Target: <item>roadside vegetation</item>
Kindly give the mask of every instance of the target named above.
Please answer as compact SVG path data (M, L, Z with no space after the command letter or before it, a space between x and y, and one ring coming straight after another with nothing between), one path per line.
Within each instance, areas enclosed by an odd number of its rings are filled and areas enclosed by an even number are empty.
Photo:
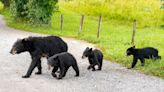
M4 6L2 2L0 2L0 14L3 10Z
M161 3L154 0L150 0L153 2L146 1L140 0L137 2L130 2L135 0L129 1L125 0L125 2L121 2L121 0L95 0L95 4L92 4L94 0L85 0L81 1L79 0L75 1L73 0L70 2L61 2L58 4L59 8L59 12L54 12L51 18L50 24L46 25L39 26L36 24L30 24L25 21L20 19L15 22L13 18L11 12L9 12L9 9L5 9L2 14L4 15L7 22L7 25L14 28L32 32L55 35L66 37L71 37L87 41L94 44L104 52L105 58L114 62L120 63L126 67L130 67L132 62L132 57L126 57L125 54L127 48L131 46L132 25L134 18L137 20L137 29L135 39L135 43L136 47L140 48L149 46L157 48L159 50L159 54L163 58L159 61L146 60L146 63L144 67L141 66L139 60L135 69L145 73L146 74L154 75L159 77L164 78L164 58L163 60L164 54L164 30L161 26L164 22L164 16L160 15L163 14L158 6ZM100 14L103 16L103 20L100 33L100 38L97 38L96 34L97 34L98 17ZM78 34L80 23L81 14L85 15L84 26L82 33ZM64 21L62 33L60 30L60 16L62 13L64 16ZM138 7L144 6L149 5L148 11L149 9L152 11L147 12L147 10L143 10ZM110 6L109 12L106 8L110 2L111 2L113 6ZM84 2L88 2L85 4L86 8L80 5ZM131 5L136 7L131 7L126 4L127 2ZM142 5L139 4L143 1ZM101 1L100 5L96 5L100 3ZM105 8L101 8L104 6Z
M162 0L123 0L125 1L119 0L67 0L67 3L66 1L58 3L60 4L58 5L62 8L76 12L80 14L83 14L93 16L97 16L101 15L107 20L113 21L113 20L118 22L130 24L134 19L136 19L138 23L138 27L142 27L157 26L161 25L163 23L164 25L164 10L161 9L162 3L163 3Z

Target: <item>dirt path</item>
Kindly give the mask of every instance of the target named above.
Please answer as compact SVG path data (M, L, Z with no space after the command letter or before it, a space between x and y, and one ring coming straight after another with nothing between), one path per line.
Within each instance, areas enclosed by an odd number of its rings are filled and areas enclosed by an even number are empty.
M117 64L109 62L104 62L102 71L95 72L89 71L86 69L88 64L87 60L82 60L81 57L83 50L88 46L93 46L89 44L78 40L64 38L64 40L68 43L69 47L69 52L70 52L75 55L78 62L80 70L80 77L74 77L74 71L70 68L66 76L66 77L61 80L57 80L53 78L47 68L46 59L42 60L43 71L43 75L35 75L34 72L30 78L26 79L21 78L21 76L25 74L28 68L31 61L30 57L28 53L23 53L19 55L15 55L15 56L9 54L9 50L11 49L12 45L16 40L17 38L21 38L29 36L44 36L44 35L33 33L21 31L10 28L6 26L2 16L0 16L0 92L56 92L110 92L164 92L164 80L159 78L154 77L145 75L131 70L127 70L127 69Z

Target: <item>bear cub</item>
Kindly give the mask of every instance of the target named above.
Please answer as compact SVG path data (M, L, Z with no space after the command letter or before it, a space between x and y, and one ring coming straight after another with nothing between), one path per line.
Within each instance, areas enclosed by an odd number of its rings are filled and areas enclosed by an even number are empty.
M95 67L97 64L98 68L97 70L101 70L102 69L103 55L101 51L97 49L92 50L92 48L87 47L84 51L82 56L82 60L83 59L87 57L88 57L89 63L91 65L88 66L88 70L92 68L92 71L95 71Z
M145 59L155 59L153 60L161 59L161 56L158 56L158 50L152 47L139 48L135 48L135 46L128 48L126 52L127 56L133 55L133 61L131 67L132 68L134 68L135 64L136 65L138 58L141 62L141 64L143 67L145 63Z
M79 70L76 60L73 55L67 52L61 52L63 53L56 54L52 56L49 58L48 59L48 66L49 64L52 68L53 67L52 73L51 73L53 77L57 77L55 73L56 73L59 67L59 75L58 79L63 79L61 78L65 77L66 74L68 69L69 69L70 66L72 66L76 73L75 77L76 76L79 76Z

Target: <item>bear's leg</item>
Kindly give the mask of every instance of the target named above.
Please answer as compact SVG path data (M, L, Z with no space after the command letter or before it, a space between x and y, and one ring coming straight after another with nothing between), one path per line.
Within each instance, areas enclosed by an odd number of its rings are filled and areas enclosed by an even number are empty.
M38 72L34 73L37 74L42 74L42 69L41 64L41 60L38 60L37 64Z
M137 58L135 57L134 56L131 68L135 68L133 67L135 66L137 62Z
M92 71L93 71L97 70L95 69L95 65L92 65Z
M26 75L22 76L22 78L29 78L32 72L36 66L37 64L38 59L34 58L33 59L27 72Z
M72 66L76 73L75 77L76 76L79 76L79 69L77 65L78 64L75 64Z
M87 69L90 70L91 69L91 65L89 65Z
M54 67L51 74L53 77L57 77L56 76L55 72L58 70L58 67L54 66Z
M68 69L69 69L69 67L65 67L65 70L63 76L64 78L66 74Z
M145 63L144 58L139 58L141 62L141 66L144 66Z
M59 66L60 68L60 73L58 79L62 79L63 75L64 75L65 67L63 66Z
M101 59L99 66L98 65L98 70L101 70L102 68L102 61Z

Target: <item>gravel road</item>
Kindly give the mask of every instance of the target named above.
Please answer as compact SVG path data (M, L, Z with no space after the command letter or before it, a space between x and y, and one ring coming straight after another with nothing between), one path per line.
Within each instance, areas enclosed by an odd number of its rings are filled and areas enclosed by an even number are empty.
M164 92L164 80L159 78L150 76L143 74L140 73L133 70L129 70L124 67L121 66L121 65L104 60L103 67L102 71L98 71L94 72L90 71L87 70L88 62L86 59L82 61L81 56L83 51L87 46L94 47L94 46L88 43L81 41L73 39L67 38L63 38L68 44L69 48L69 52L73 54L76 58L77 59L80 71L80 77L74 77L75 73L72 68L69 69L66 76L61 80L57 80L51 76L51 71L48 70L47 63L46 59L42 58L43 74L41 75L35 75L34 73L36 70L36 68L30 78L26 79L21 78L21 76L25 74L28 68L31 61L31 59L29 53L24 53L17 55L12 56L14 55L9 54L9 50L11 49L12 45L17 39L18 38L22 38L30 36L45 36L45 35L27 32L21 31L7 27L3 18L3 16L0 16L0 92Z

